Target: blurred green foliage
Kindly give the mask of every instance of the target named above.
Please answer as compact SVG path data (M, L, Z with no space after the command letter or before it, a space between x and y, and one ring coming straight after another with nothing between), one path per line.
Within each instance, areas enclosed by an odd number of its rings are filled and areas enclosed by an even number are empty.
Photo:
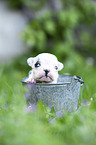
M61 59L66 57L71 54L70 50L73 48L75 41L73 37L73 30L78 22L77 20L78 18L75 10L73 9L68 10L70 11L64 11L56 12L56 14L55 16L50 12L44 15L42 18L33 20L31 23L22 34L22 38L25 40L28 45L28 46L32 47L32 51L33 53L36 52L38 53L43 52L50 52L55 54L56 56L61 58ZM73 16L74 18L74 19L72 18ZM70 14L71 12L71 16Z
M42 102L38 103L36 112L32 114L27 111L26 105L26 101L24 97L24 90L22 85L20 81L22 78L26 76L26 75L25 71L18 70L18 69L14 67L12 63L8 63L5 65L0 65L0 145L11 145L9 144L16 145L27 145L25 144L32 145L46 145L67 145L65 144L70 145L70 144L75 145L82 145L80 144L89 145L95 145L96 143L96 89L95 85L96 75L96 68L91 67L87 66L87 67L84 66L78 70L77 74L82 75L82 69L84 72L83 79L85 83L83 87L81 88L80 99L80 109L76 110L75 112L71 113L64 114L64 116L60 118L53 114L55 113L54 108L50 109L45 107ZM86 99L88 101L87 105L82 102Z
M21 8L23 3L22 4L22 0L15 0L17 1L13 0L8 0L9 3L12 8L16 9L20 9Z
M43 8L46 2L46 0L26 0L28 1L24 0L21 0L23 3L25 5L31 9L37 11Z
M96 35L93 33L86 30L91 30L92 32L93 26L95 22L96 17L95 12L96 14L96 9L95 4L94 6L90 0L87 0L89 1L84 0L81 2L80 0L66 1L67 0L63 1L63 7L62 9L58 11L54 11L52 10L37 18L31 21L30 23L22 34L22 38L26 43L29 48L31 48L31 54L29 55L35 55L39 53L45 52L49 52L55 54L58 58L60 60L65 62L63 63L67 63L70 67L75 66L75 64L79 65L81 64L82 66L82 56L91 56L91 57L95 56L96 48L96 42L95 44Z
M55 54L58 58L59 59L68 62L70 61L69 58L71 58L71 62L73 61L73 66L74 64L74 58L71 56L80 55L80 53L84 56L90 56L95 58L96 57L95 52L96 54L96 41L95 43L96 35L95 31L96 11L96 5L94 1L90 0L77 0L61 0L62 9L61 7L61 9L57 11L58 10L49 9L49 11L45 11L42 15L37 14L37 17L31 21L27 27L22 34L22 38L26 43L29 48L31 48L31 54L29 55L36 55L39 53L45 52L49 52ZM31 0L27 0L29 1L23 0L19 0L15 1L9 0L10 4L14 7L15 6L20 7L22 4L22 7L27 8L26 11L29 10L31 15L34 11L36 12L37 10L37 12L41 10L48 4L47 0L35 0L37 1ZM78 54L76 53L81 52Z
M15 0L17 1L13 0L8 0L9 3L12 8L18 9L19 7L19 10L22 6L26 6L25 5L31 9L36 11L39 10L45 5L46 1L47 0L26 0L28 1L24 0Z

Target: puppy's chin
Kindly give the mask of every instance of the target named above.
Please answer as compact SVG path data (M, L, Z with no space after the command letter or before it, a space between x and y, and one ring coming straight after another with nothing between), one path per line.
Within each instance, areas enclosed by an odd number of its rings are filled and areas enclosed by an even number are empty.
M36 80L37 83L52 83L50 82L55 81L49 76L45 77L47 76L43 76L37 79Z

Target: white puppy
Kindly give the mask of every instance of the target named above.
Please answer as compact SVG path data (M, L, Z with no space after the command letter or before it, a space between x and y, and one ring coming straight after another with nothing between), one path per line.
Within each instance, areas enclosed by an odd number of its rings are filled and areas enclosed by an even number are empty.
M40 54L35 57L31 57L27 59L27 61L28 65L32 67L32 69L29 73L29 78L28 76L27 82L38 83L56 83L58 78L58 71L59 71L63 68L63 64L57 60L56 56L52 54L48 53L42 53Z

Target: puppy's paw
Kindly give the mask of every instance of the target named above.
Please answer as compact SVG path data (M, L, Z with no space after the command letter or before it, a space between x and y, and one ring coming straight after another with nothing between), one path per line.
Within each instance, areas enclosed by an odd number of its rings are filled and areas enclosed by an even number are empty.
M29 83L35 83L37 82L33 79L31 78L28 78L26 82Z

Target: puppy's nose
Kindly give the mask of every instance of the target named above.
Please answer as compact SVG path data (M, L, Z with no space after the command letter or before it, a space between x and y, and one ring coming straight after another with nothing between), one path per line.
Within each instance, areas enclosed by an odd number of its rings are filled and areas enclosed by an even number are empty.
M45 75L47 78L47 74L48 74L50 70L46 69L43 71L45 71Z

